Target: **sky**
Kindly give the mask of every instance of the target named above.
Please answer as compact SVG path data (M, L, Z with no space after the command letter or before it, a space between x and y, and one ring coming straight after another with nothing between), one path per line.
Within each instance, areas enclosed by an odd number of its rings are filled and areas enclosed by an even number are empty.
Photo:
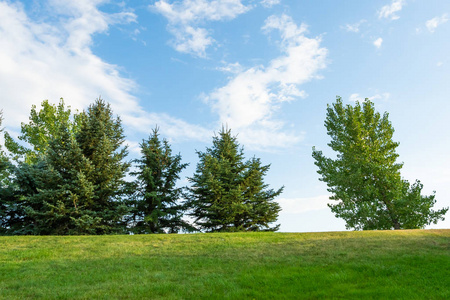
M31 107L46 99L57 104L61 96L72 109L84 110L99 97L110 103L115 113L121 117L130 151L129 159L139 157L139 144L158 125L162 136L170 141L174 153L180 153L189 166L181 176L180 185L188 185L198 161L197 151L203 151L212 144L212 137L225 125L237 136L247 158L255 156L271 166L265 181L273 188L286 187L277 200L282 208L277 222L283 232L335 231L345 230L345 221L336 218L327 206L329 194L325 183L321 182L311 154L313 146L332 157L325 128L326 107L340 95L346 105L369 97L381 113L387 111L395 131L394 140L399 142L399 161L404 162L402 177L413 183L418 178L424 185L423 194L437 193L435 209L450 206L450 100L450 0L375 0L371 1L331 0L314 1L300 0L136 0L132 1L80 0L0 1L0 107L3 111L5 129L14 136L19 135L21 122L27 122ZM426 228L450 228L450 214L446 220Z

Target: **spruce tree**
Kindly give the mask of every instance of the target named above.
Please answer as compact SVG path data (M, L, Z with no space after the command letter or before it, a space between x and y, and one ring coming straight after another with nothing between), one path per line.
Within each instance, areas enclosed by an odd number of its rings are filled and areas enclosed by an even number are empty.
M11 198L9 189L9 162L8 158L2 148L2 145L0 145L0 235L5 235L9 227L11 204ZM0 135L3 131L2 125L3 121L3 114L0 110Z
M36 186L36 192L26 197L27 213L33 224L33 233L41 235L48 234L56 235L79 234L91 234L104 232L108 230L101 222L102 220L92 208L93 204L94 187L87 177L93 172L93 168L88 159L85 158L74 136L67 127L61 126L55 138L50 141L44 159L28 168Z
M120 232L122 229L122 219L124 215L128 210L123 202L121 198L123 196L125 183L124 178L131 163L124 161L127 154L127 147L123 147L125 137L123 131L120 118L118 117L114 118L111 106L101 99L97 99L85 112L81 113L78 119L79 123L79 128L76 134L76 140L84 157L88 160L92 167L92 172L86 175L86 180L93 184L93 200L90 209L96 213L96 217L100 218L103 230L99 230L98 233Z
M213 137L213 146L204 152L197 152L200 160L193 177L188 179L193 183L186 195L186 204L191 210L190 214L199 230L210 231L254 231L265 230L276 231L280 226L270 227L270 223L276 222L281 207L273 199L282 193L283 187L277 190L269 189L263 178L269 169L269 165L262 165L259 159L253 158L245 162L243 150L238 143L236 137L231 135L231 130L222 128L218 136Z
M25 210L26 202L23 197L32 190L35 190L33 180L22 173L16 164L11 163L10 159L3 150L0 144L0 235L32 234L32 227L31 222L28 218ZM1 125L3 118L1 111L0 112L0 134L3 130Z
M141 143L141 158L136 160L137 171L130 174L136 176L136 192L132 203L133 209L131 229L134 233L175 233L181 230L185 230L189 231L193 229L190 225L183 220L184 207L180 203L180 199L182 188L177 188L176 183L179 178L180 172L189 165L181 163L181 155L172 155L172 151L167 139L162 141L159 137L158 128L155 128L149 138Z

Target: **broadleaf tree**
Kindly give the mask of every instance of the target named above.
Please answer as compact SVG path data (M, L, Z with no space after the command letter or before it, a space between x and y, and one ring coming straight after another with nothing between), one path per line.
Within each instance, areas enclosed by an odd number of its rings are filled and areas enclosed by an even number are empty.
M141 144L141 158L136 160L136 171L131 173L136 179L135 193L131 202L132 206L131 225L131 231L135 233L176 233L180 231L192 231L193 227L184 220L183 216L185 209L181 202L182 188L177 186L177 182L180 178L180 172L189 165L181 162L181 154L173 155L169 143L166 139L162 140L159 135L158 128L155 128L147 140L143 140Z
M231 134L231 130L223 128L218 135L213 137L213 146L204 152L197 151L200 160L193 176L188 180L192 183L186 194L186 204L190 209L189 215L194 219L194 223L200 231L258 231L262 230L271 231L278 230L279 226L270 227L272 223L276 221L281 207L273 200L283 192L283 187L277 190L269 189L263 178L269 169L270 165L262 165L260 159L254 158L245 161L243 149L239 144L236 137Z
M72 117L70 106L66 108L64 100L61 98L58 105L52 104L47 100L44 100L41 104L40 110L38 112L36 105L32 105L30 113L29 122L21 124L21 134L18 139L27 143L29 147L23 145L17 142L5 131L5 145L16 161L21 160L29 164L36 163L40 156L44 155L51 139L56 137L59 131L59 126L64 126L68 128L70 132L74 132L78 129L77 116Z
M388 113L381 114L375 111L374 104L368 99L354 105L345 105L338 96L336 102L328 106L325 126L332 141L327 145L338 154L335 159L326 157L323 152L313 148L313 156L321 176L320 180L327 183L328 191L332 193L330 199L339 201L335 204L329 204L330 209L337 217L342 218L346 221L346 227L358 230L385 229L399 229L422 228L426 225L443 220L448 207L435 211L431 209L436 202L435 195L425 196L421 195L422 185L418 180L412 185L406 180L402 179L400 172L403 164L396 161L399 155L395 152L399 144L393 141L394 128L388 118Z

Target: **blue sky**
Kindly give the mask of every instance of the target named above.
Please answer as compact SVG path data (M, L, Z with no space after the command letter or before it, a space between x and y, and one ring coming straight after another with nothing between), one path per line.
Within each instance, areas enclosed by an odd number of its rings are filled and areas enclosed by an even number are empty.
M236 134L248 157L257 156L272 167L266 179L273 189L285 185L285 191L278 200L284 210L280 214L281 231L322 231L345 230L345 222L334 217L327 207L328 195L325 184L319 181L310 150L314 146L330 155L324 122L327 103L332 103L339 94L347 104L359 99L370 98L380 112L388 111L395 130L394 140L401 142L398 151L404 164L402 176L411 181L421 179L426 195L436 191L437 208L450 205L450 122L448 117L450 110L450 0L309 1L265 0L102 1L102 0L0 1L0 107L4 113L4 127L14 135L18 134L21 122L27 121L31 106L46 99L56 104L61 96L74 109L84 109L99 96L108 101L123 120L132 159L139 153L139 143L158 124L163 135L190 165L179 184L188 184L186 177L192 175L198 160L195 150L202 151L211 144L212 137L225 123ZM429 228L450 228L450 218Z

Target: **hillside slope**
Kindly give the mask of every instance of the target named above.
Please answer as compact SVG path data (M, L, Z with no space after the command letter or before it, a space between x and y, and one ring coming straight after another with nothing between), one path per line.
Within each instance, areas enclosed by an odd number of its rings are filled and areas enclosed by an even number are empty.
M407 230L401 231L334 232L326 233L251 233L113 236L44 236L0 237L0 299L44 298L49 299L232 299L365 298L404 299L450 299L450 230Z

